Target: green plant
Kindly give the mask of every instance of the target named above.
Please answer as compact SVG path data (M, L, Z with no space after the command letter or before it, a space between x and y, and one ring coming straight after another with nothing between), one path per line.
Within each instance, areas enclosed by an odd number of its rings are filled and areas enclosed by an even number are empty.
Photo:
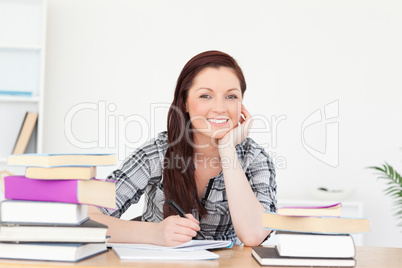
M376 170L378 175L378 179L384 179L388 188L384 189L385 194L389 196L394 199L394 203L395 207L394 212L396 217L402 221L402 177L392 166L385 162L382 167L372 166L367 168ZM397 225L402 227L402 222Z

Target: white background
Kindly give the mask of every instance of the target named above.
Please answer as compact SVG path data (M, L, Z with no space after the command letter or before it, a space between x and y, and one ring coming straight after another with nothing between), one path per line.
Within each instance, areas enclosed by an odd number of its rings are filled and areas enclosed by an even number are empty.
M122 160L133 150L124 146L137 147L160 131L165 130L167 106L172 100L176 80L184 64L193 56L203 51L214 49L229 53L237 60L244 72L248 86L244 102L249 111L258 118L266 118L271 125L271 132L259 133L254 132L250 135L269 150L277 164L278 199L313 199L308 190L315 187L326 187L331 190L344 189L357 189L347 201L363 201L366 216L371 220L372 230L365 235L365 246L402 246L402 228L396 228L397 221L392 212L392 200L383 194L384 184L366 167L389 162L402 172L401 90L402 86L402 1L298 1L200 1L48 0L48 12L44 131L44 152L114 152ZM302 124L311 114L333 102L337 103L338 116L330 120L340 130L336 133L337 150L327 151L339 164L331 166L312 156L302 144ZM323 121L304 130L306 145L324 153L327 134L325 128L327 122ZM105 177L114 167L100 169L100 177ZM66 136L65 123L73 135L75 139ZM264 127L264 121L255 123L256 130ZM274 118L281 118L280 122L274 123ZM139 214L143 208L137 207Z

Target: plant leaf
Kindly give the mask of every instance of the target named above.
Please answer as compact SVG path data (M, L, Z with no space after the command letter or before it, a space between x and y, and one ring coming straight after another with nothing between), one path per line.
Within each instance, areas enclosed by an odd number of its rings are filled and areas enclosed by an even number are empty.
M396 218L401 221L401 222L396 225L402 227L402 176L390 165L386 161L381 167L375 166L371 166L367 168L372 169L377 172L376 173L378 180L385 180L386 182L387 188L383 190L385 194L393 198L394 204L393 203L394 208L392 210Z

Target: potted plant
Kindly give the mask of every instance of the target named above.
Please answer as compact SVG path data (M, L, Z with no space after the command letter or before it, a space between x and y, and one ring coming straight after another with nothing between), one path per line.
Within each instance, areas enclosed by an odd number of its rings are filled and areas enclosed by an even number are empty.
M377 175L378 175L378 179L382 179L386 181L387 188L384 190L385 194L389 196L394 199L395 211L395 215L397 219L402 220L402 178L400 174L390 165L386 162L381 167L375 166L367 167L374 170L375 170ZM402 227L402 221L397 225Z

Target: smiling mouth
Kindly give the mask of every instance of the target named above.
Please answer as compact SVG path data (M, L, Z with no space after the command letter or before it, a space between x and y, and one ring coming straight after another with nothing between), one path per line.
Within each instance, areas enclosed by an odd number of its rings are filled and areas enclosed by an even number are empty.
M230 120L228 119L208 119L206 120L212 123L218 124L222 124L227 122Z

